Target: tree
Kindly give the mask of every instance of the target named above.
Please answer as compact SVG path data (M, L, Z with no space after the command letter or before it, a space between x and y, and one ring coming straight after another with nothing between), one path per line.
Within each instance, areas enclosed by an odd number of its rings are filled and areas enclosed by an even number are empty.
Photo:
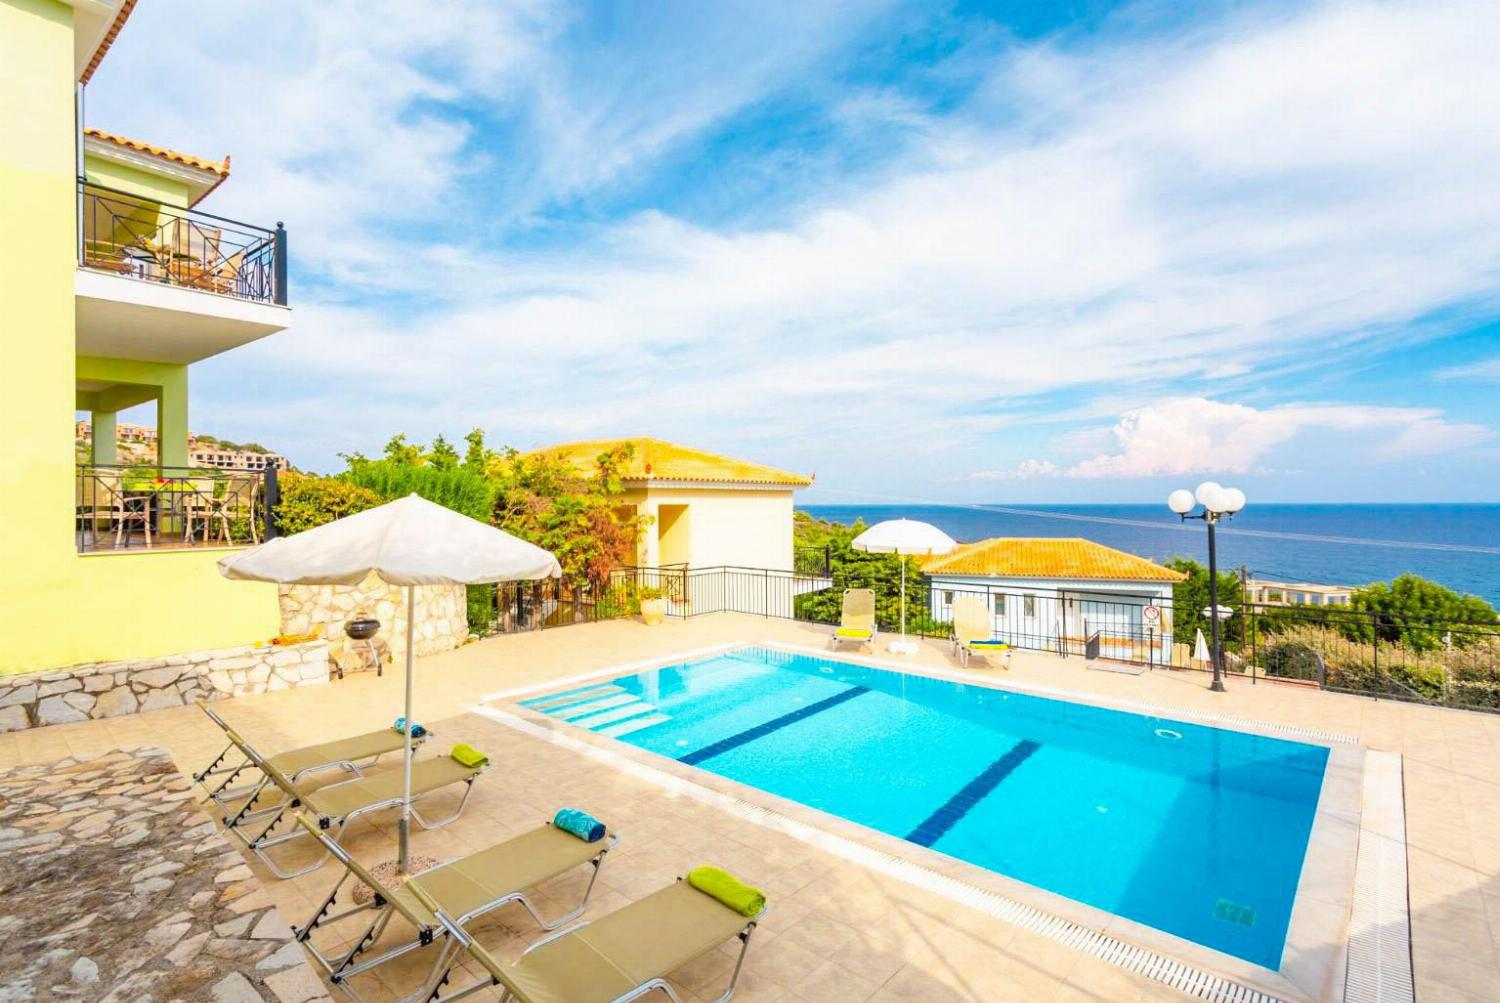
M1208 569L1193 559L1178 557L1166 562L1167 567L1186 574L1187 578L1174 584L1172 606L1172 635L1175 642L1192 644L1197 631L1201 629L1206 639L1211 636L1211 625L1204 612L1210 605ZM1240 615L1243 604L1241 581L1235 572L1220 572L1218 576L1218 605L1230 608L1235 613L1221 621L1221 638L1226 644L1243 640L1244 623Z
M794 540L797 547L826 548L829 555L833 587L796 597L794 603L796 618L833 624L840 620L844 590L852 588L870 588L875 592L877 621L883 629L896 630L900 627L901 581L902 561L906 563L907 585L906 621L908 632L927 633L942 632L931 616L930 588L915 558L855 551L851 541L867 528L861 519L849 525L816 519L803 511L794 515Z
M384 449L385 459L393 463L414 466L420 466L426 462L426 458L421 447L414 444L408 444L404 434L395 434L387 443Z
M433 441L427 456L428 463L437 470L453 470L459 467L459 456L456 450L440 433Z
M1492 626L1500 622L1500 616L1490 604L1478 596L1462 594L1414 574L1403 574L1389 583L1377 582L1356 590L1351 594L1350 608L1368 615L1344 617L1344 634L1354 639L1402 642L1418 652L1435 649L1450 639L1460 647L1481 636L1488 636L1488 632L1453 630L1463 626Z
M487 460L489 480L497 490L496 522L501 528L555 553L567 577L584 578L601 586L615 567L635 563L636 537L645 520L623 505L624 486L620 474L621 466L633 455L634 447L628 444L598 456L593 471L582 471L560 457L544 454L522 454L511 448ZM483 449L482 436L477 439L477 449Z
M463 461L464 468L470 472L485 475L491 463L496 457L494 452L486 448L484 431L476 426L465 437L467 447Z

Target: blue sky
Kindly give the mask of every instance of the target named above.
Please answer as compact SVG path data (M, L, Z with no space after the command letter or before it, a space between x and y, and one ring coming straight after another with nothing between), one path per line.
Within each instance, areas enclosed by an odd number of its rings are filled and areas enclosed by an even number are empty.
M652 434L818 474L806 501L1150 501L1210 475L1263 500L1495 500L1500 493L1500 184L1500 9L1479 0L1360 3L552 3L373 3L212 5L156 0L139 6L88 90L88 123L209 157L233 153L233 175L205 208L260 224L285 219L291 236L293 330L194 368L194 428L278 447L302 467L333 470L339 451L375 451L395 431L419 440L483 426L492 441L524 448L583 437Z

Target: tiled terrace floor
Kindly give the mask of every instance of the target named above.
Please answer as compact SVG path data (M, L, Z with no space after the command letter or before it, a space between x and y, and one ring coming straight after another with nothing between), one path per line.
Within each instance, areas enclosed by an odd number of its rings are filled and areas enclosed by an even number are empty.
M792 839L607 770L569 750L532 740L486 718L466 713L482 694L731 640L822 644L824 629L786 621L723 614L647 628L630 621L588 625L487 641L418 662L418 716L441 732L437 745L463 738L487 749L503 766L482 780L461 823L414 837L414 852L445 858L482 847L543 819L563 802L584 805L617 825L625 839L603 872L592 913L606 913L709 858L765 886L775 906L752 948L740 996L746 1003L1052 1000L1131 1001L1181 998L1175 991L929 894L826 856ZM1020 653L1009 674L1015 681L1348 734L1404 757L1417 998L1425 1002L1500 1000L1500 718L1279 687L1232 682L1228 695L1211 694L1199 674L1157 672L1137 677L1084 670L1082 660ZM387 725L400 703L401 671L379 679L365 674L330 686L260 695L218 705L227 717L273 750ZM185 772L199 767L221 747L212 725L196 709L186 708L0 736L0 766L149 744L167 747ZM304 879L266 884L291 921L300 922L335 875L332 864ZM502 910L480 929L508 957L536 933L521 914ZM391 856L395 826L386 819L356 826L347 845L371 863ZM712 1000L730 961L726 954L679 973L691 999ZM912 661L952 669L944 646L928 643ZM565 896L568 883L548 891Z

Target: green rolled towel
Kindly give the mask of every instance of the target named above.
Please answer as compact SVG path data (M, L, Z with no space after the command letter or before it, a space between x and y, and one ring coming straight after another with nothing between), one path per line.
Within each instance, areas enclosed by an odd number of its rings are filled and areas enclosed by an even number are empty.
M452 748L450 754L453 759L466 767L475 768L490 765L488 756L480 752L467 743L459 743Z
M765 907L766 901L764 894L757 889L743 883L724 870L710 866L699 866L688 873L687 878L690 885L744 916L751 917L758 915Z

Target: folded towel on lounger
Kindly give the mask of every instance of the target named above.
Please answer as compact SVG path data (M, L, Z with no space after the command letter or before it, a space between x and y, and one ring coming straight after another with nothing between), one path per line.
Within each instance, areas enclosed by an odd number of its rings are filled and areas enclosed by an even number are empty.
M693 887L717 900L742 915L749 917L759 914L765 907L765 896L757 889L745 884L724 870L709 866L699 866L688 873L687 880Z
M426 728L419 723L413 721L410 726L412 737L417 738L422 737L426 735ZM399 733L404 733L407 727L406 718L403 716L397 718L393 725L393 730Z
M450 755L454 760L467 767L475 768L489 765L489 758L467 743L459 743L452 748Z
M555 814L553 821L554 827L567 832L587 842L597 842L606 836L606 825L581 809L571 808L562 808Z

